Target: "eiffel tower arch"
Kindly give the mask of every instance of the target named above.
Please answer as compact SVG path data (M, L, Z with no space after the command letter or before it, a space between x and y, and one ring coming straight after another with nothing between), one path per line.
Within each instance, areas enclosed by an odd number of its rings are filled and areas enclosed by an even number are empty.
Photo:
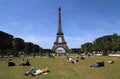
M67 53L69 49L68 48L67 43L64 38L64 34L62 30L61 16L61 8L59 6L58 11L58 30L56 35L56 39L54 43L53 48L52 47L53 52L57 53L56 49L57 50L59 48L63 48L66 54L66 51ZM61 40L59 43L60 38Z

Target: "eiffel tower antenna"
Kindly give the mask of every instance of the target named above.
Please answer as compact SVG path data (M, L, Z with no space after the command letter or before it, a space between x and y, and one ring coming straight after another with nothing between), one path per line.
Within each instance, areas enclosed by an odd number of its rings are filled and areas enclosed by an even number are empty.
M62 29L61 16L61 9L59 5L58 10L58 30L57 35L63 35Z

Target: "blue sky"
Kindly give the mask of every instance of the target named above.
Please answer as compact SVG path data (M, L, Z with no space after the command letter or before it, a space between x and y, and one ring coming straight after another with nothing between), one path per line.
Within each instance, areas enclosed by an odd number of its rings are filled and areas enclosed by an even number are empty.
M13 36L22 38L23 39L27 42L32 42L39 45L44 48L52 48L54 42L56 38L57 29L58 25L58 6L61 6L62 12L62 26L64 34L65 39L69 48L79 48L81 44L83 44L87 42L93 42L95 39L104 35L109 35L115 33L120 34L120 0L0 0L0 30L8 33L13 35Z

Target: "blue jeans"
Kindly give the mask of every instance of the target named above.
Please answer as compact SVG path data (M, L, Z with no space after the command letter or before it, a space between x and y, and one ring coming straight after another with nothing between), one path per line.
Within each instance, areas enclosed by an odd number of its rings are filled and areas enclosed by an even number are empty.
M90 67L99 67L99 65L97 64L94 64L90 65Z
M35 72L36 71L33 66L29 71L26 72L27 76L28 75Z

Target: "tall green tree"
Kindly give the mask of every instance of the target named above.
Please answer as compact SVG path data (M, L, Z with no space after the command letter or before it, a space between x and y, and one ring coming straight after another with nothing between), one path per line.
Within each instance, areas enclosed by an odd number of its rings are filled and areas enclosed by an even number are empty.
M120 49L120 36L118 34L114 33L113 35L106 35L96 39L95 40L93 44L94 44L96 52L97 51L103 51L109 53L112 51L119 51Z
M95 51L99 51L99 53L102 49L103 51L103 42L101 37L94 40L96 41L93 42L95 50Z
M42 55L43 53L43 48L41 46L39 49L39 55Z
M33 49L33 53L34 53L33 57L35 58L36 53L38 56L38 54L40 50L40 49L39 45L34 44Z
M30 42L26 42L25 45L25 49L24 49L26 54L29 55L33 53L34 51L33 52L34 46L34 44Z
M120 51L120 35L119 35L116 33L115 32L112 36L112 42L111 46L112 44L112 49L114 52L115 54L116 51Z
M94 49L94 45L91 43L86 43L81 45L81 50L85 52L85 53L92 52Z
M15 53L16 58L18 56L18 52L23 52L25 47L25 43L23 39L19 38L14 38L13 43L13 45Z
M11 50L13 46L12 45L13 36L7 33L0 31L0 51L3 58L6 50Z

